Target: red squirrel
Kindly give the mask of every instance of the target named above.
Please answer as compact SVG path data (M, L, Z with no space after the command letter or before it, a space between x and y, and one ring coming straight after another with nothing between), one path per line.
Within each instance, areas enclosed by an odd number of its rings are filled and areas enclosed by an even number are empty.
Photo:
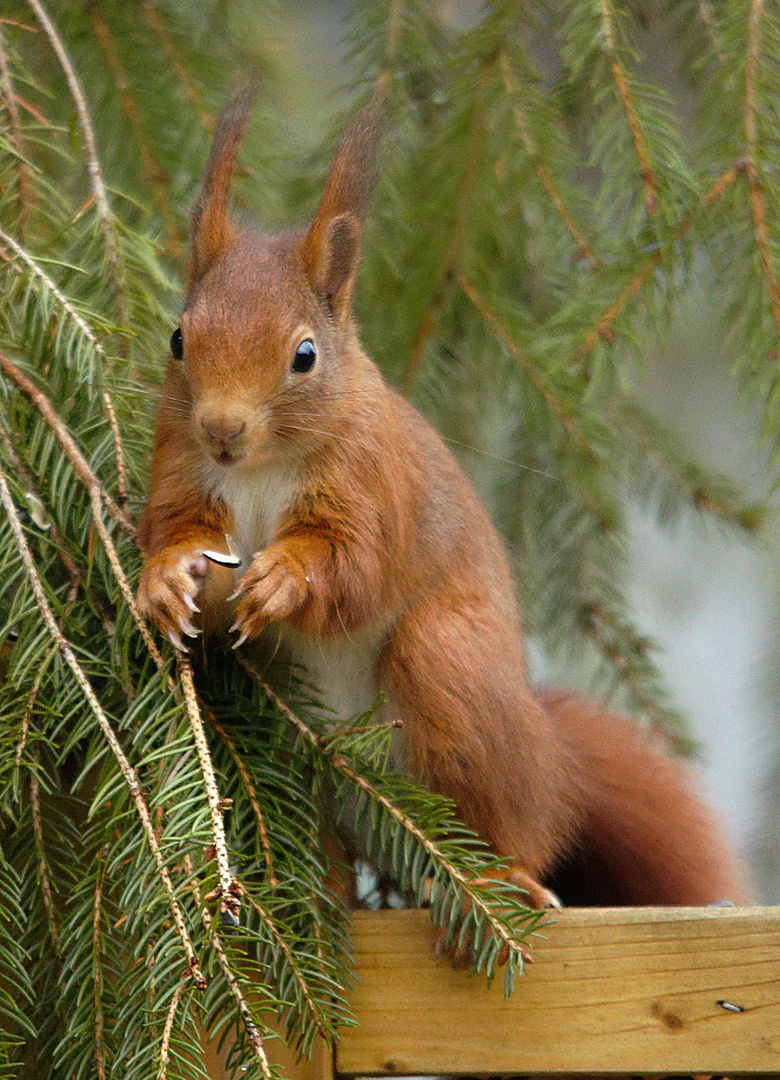
M271 624L289 655L309 669L327 704L345 717L369 708L380 690L402 720L406 765L428 787L453 799L460 817L512 865L506 876L526 891L533 907L557 905L556 887L566 903L694 905L743 898L739 876L718 825L693 790L690 775L633 723L575 697L535 692L529 685L515 588L502 541L460 466L425 419L387 384L361 346L351 310L365 216L373 185L380 122L376 101L365 109L336 150L316 217L307 228L272 235L231 221L227 210L230 179L254 95L248 86L234 95L218 120L202 189L193 211L187 296L179 330L175 330L156 427L152 480L138 534L144 558L137 606L180 649L183 635L229 629L241 649ZM203 552L227 552L227 536L235 538L241 570L215 566Z

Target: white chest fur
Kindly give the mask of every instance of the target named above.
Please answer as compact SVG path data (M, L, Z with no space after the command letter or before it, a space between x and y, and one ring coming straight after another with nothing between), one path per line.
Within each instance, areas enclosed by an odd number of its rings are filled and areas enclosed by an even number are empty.
M281 644L291 660L305 670L323 705L342 720L370 709L378 695L378 665L386 627L382 625L344 634L316 637L298 632L283 623L269 630L270 636L279 635ZM296 471L288 466L269 468L249 474L222 472L215 487L230 510L233 521L233 536L242 560L237 577L248 568L254 555L272 543L280 524L300 493L300 481Z
M216 489L229 508L233 519L233 535L242 559L242 572L248 567L254 554L262 550L271 543L286 512L290 509L300 492L300 483L297 471L290 467L270 467L250 473L237 473L224 472L219 478Z

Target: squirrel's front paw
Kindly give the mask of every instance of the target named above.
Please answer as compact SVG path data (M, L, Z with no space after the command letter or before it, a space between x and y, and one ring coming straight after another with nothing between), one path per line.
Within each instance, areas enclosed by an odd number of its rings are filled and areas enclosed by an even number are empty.
M297 560L283 551L271 548L254 556L250 567L242 578L231 599L240 597L237 607L236 620L230 631L240 631L240 636L232 648L237 648L249 638L255 637L270 623L290 616L301 607L307 598L308 588L305 572Z
M200 632L192 625L191 616L199 610L194 600L200 590L208 567L208 562L201 549L183 545L167 549L152 557L144 566L140 576L137 597L138 609L143 616L151 619L176 648L187 651L181 639L181 633L193 638Z

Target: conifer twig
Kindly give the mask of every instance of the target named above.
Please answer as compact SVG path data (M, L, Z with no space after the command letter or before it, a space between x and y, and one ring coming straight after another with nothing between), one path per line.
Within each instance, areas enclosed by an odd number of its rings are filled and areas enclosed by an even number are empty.
M250 893L246 891L245 895L251 905L257 912L266 928L272 935L285 956L295 979L308 1005L322 1039L328 1040L328 1032L322 1017L322 1011L313 999L310 992L305 979L300 973L299 968L291 949L280 933L272 917L266 910Z
M632 297L638 293L660 263L665 250L659 246L653 251L645 265L634 275L600 319L596 326L588 332L581 346L575 351L574 361L580 360L589 353L600 339L609 340L612 325L624 309ZM672 243L676 243L688 232L700 213L723 195L746 167L745 162L740 161L726 169L710 187L697 205L687 213L672 234Z
M90 682L78 661L72 646L56 622L25 538L4 472L0 465L0 499L4 506L39 609L50 636L57 645L65 662L73 674L117 762L139 816L168 899L175 925L187 958L188 968L198 989L206 989L206 983L190 940L182 912L175 895L173 887L135 770L131 766Z
M44 272L37 261L11 236L0 230L0 240L4 241L42 282L52 294L69 317L73 320L90 343L95 351L110 368L111 363L105 350L95 333L86 321L59 288L52 278ZM125 510L129 502L127 489L125 461L121 433L109 391L103 388L102 394L104 406L112 433L114 444L117 472L117 483L120 503Z
M422 831L409 817L367 780L356 772L341 755L311 729L276 693L249 661L242 657L238 657L239 661L257 683L262 692L280 713L291 723L307 742L324 756L335 770L341 773L366 792L373 801L381 805L431 855L468 897L474 907L486 919L495 935L501 939L507 949L514 954L521 965L525 962L525 953L521 946L496 916L467 876L449 861L441 848Z
M569 414L564 410L556 396L550 390L543 379L483 297L465 275L458 271L455 276L461 290L516 359L536 389L541 394L550 410L578 447L580 451L592 464L596 463L595 455L583 432Z
M98 1080L106 1080L106 1070L104 1046L104 1022L102 998L103 988L103 976L101 956L101 945L100 924L102 901L106 870L105 858L99 852L95 857L101 859L101 865L98 873L93 908L93 931L92 936L95 1036L95 1045L94 1058Z
M212 923L202 901L200 889L195 880L192 862L189 853L185 852L182 860L185 870L192 883L192 890L200 911L205 930L215 951L219 965L238 1006L239 1013L252 1049L265 1080L273 1080L272 1074L265 1050L262 1036L253 1019L237 978L232 970L216 927Z
M183 988L183 983L179 983L174 990L166 1017L160 1047L160 1065L157 1080L167 1080L167 1070L172 1032L176 1013L180 1000Z
M92 517L124 599L133 619L158 670L163 667L164 661L147 624L138 610L133 592L122 565L116 548L105 524L102 513L103 499L99 486L94 483L90 489L92 508Z
M649 218L655 213L657 184L652 168L648 147L641 127L625 69L618 55L614 22L615 17L611 0L599 0L604 40L610 69L621 99L629 126L639 164L639 168L645 189L645 208Z
M20 769L34 710L37 697L44 674L55 648L51 647L38 668L28 697L22 722L20 740L16 747L14 763L16 771Z
M81 132L90 180L104 235L112 269L120 324L124 326L127 321L124 276L120 260L118 238L107 196L90 116L83 90L58 31L40 0L27 0L42 27L61 66L74 103Z
M224 805L220 799L208 744L203 726L191 667L187 659L177 656L178 671L190 725L199 757L210 813L213 839L218 870L220 890L219 896L221 913L228 921L237 923L240 909L240 889L230 870L223 816Z
M118 522L128 535L135 536L135 527L127 516L113 500L89 465L48 398L4 353L0 352L0 368L30 400L39 411L57 439L64 453L78 477L90 492L96 486L108 511Z
M19 225L20 236L24 238L30 211L31 197L30 179L24 151L24 145L21 128L21 121L17 100L15 95L4 35L0 28L0 85L10 120L10 136L17 156Z
M49 933L56 956L61 959L62 953L62 946L46 859L42 823L42 817L40 801L40 788L37 774L33 768L30 774L30 790L31 812L41 890L49 928Z
M541 160L538 148L532 135L520 98L518 87L513 77L507 53L502 53L500 59L504 86L510 98L516 125L522 142L528 156L533 164L539 180L566 228L576 243L578 258L586 258L592 267L597 267L599 262L582 230L564 201L547 164Z
M136 101L131 91L131 85L116 47L116 43L108 25L94 5L90 12L93 25L114 81L122 108L134 137L141 160L143 173L150 185L153 197L164 226L168 243L168 249L173 257L178 257L180 250L180 236L171 209L165 188L160 179L160 170L147 143L143 120Z
M384 96L388 93L392 77L392 71L396 57L400 35L400 29L401 13L406 0L391 0L391 8L385 42L385 48L382 67L377 78L377 87L380 93Z
M484 136L482 121L483 98L491 70L486 66L483 70L477 88L465 165L457 201L456 221L447 251L438 276L438 283L433 295L432 303L421 323L401 379L402 388L408 391L422 361L425 348L436 327L440 315L445 305L465 237L467 218L471 210L474 189Z
M722 45L721 36L715 20L715 14L711 0L698 0L697 7L700 20L704 27L708 35L716 57L721 64L725 61L725 56Z
M755 240L768 293L777 337L780 342L780 289L771 258L771 246L766 213L765 197L758 164L758 80L761 43L761 24L764 11L764 0L751 0L749 22L748 45L745 81L745 117L746 163Z
M161 20L155 5L149 0L142 0L142 6L146 19L153 31L160 41L175 73L200 119L206 133L211 134L213 127L213 117L205 111L201 97L191 80Z
M268 883L271 888L277 888L280 880L276 877L265 817L259 803L256 789L243 759L239 753L235 743L224 727L217 719L213 712L199 698L201 707L209 722L226 746L238 769L258 826L258 830L265 860Z
M9 435L3 423L0 423L0 441L17 477L22 483L26 490L42 502L30 475L28 471L17 454ZM73 585L81 585L79 568L75 561L69 554L65 548L63 538L52 521L49 533L52 541L57 549L57 553Z

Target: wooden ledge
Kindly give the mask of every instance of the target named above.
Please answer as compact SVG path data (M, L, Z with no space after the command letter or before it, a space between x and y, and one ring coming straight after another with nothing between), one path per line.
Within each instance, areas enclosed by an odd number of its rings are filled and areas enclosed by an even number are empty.
M535 960L506 1002L500 976L490 988L483 977L468 977L432 955L432 928L426 911L354 912L353 935L359 981L350 998L359 1026L344 1029L336 1052L336 1074L371 1075L529 1073L780 1074L780 908L647 908L643 909L567 909L550 915L549 923L534 940Z

